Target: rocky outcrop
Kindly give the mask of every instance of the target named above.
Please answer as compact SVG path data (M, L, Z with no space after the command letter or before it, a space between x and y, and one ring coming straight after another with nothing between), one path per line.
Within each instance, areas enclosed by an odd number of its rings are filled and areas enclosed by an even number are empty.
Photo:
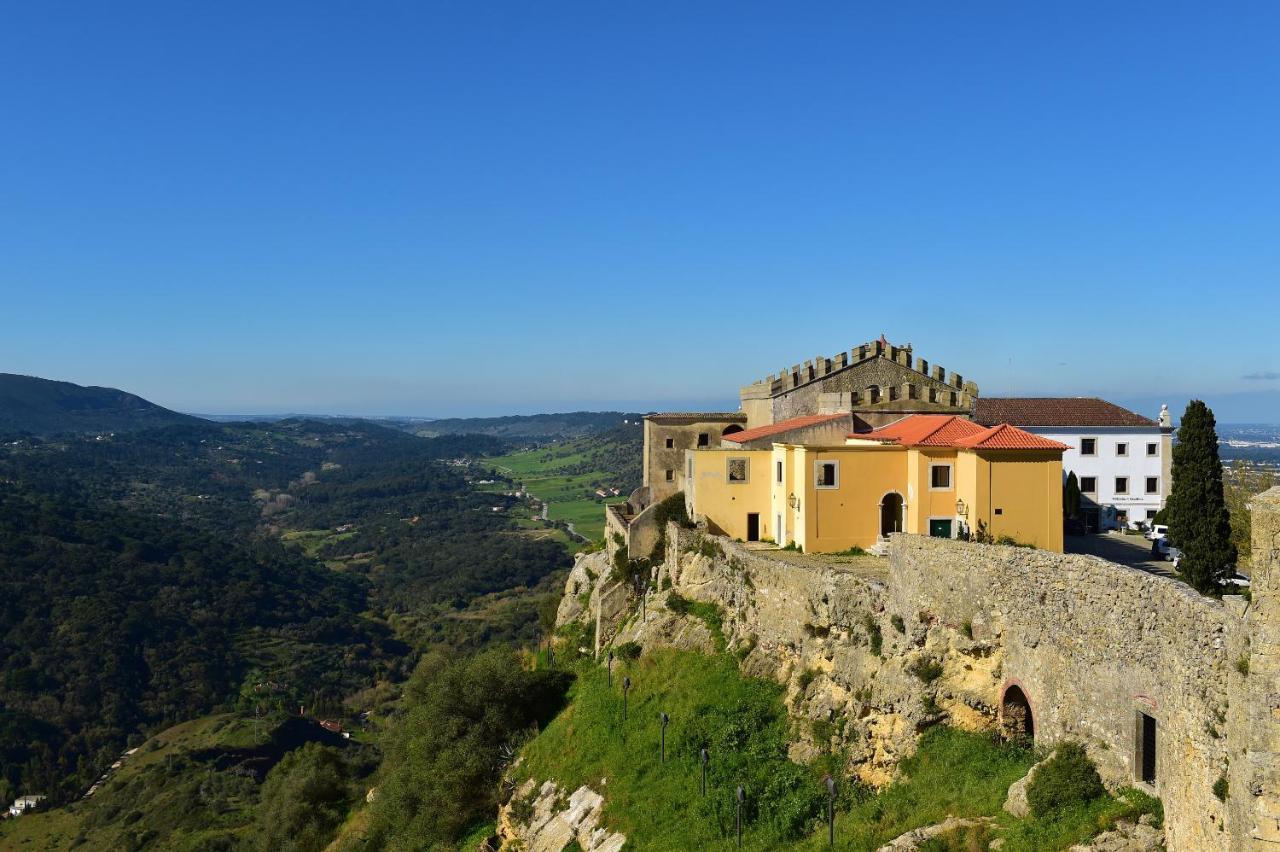
M510 802L500 809L498 823L498 835L502 850L529 852L559 852L575 841L585 852L619 852L627 839L620 833L609 831L599 825L605 799L585 784L570 794L560 788L551 780L538 785L532 778L517 789Z
M966 828L990 824L991 820L983 818L969 819L952 816L940 823L912 830L879 847L875 852L909 852L917 849L928 840Z
M1165 848L1164 834L1160 829L1153 827L1151 816L1144 816L1136 823L1120 823L1112 830L1100 834L1089 843L1071 847L1070 852L1162 852Z

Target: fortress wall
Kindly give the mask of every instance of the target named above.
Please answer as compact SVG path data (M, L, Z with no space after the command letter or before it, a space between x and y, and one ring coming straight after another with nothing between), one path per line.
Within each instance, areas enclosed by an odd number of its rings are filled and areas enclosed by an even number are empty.
M890 606L904 618L937 618L956 625L971 623L974 634L997 636L1005 651L1000 690L1017 683L1030 699L1037 743L1048 744L1067 739L1084 741L1108 784L1144 786L1135 781L1136 713L1141 711L1157 719L1157 780L1153 792L1164 801L1169 849L1228 849L1227 807L1211 791L1238 745L1230 742L1228 684L1235 662L1228 652L1242 626L1217 600L1202 596L1182 583L1086 556L900 535L891 542Z

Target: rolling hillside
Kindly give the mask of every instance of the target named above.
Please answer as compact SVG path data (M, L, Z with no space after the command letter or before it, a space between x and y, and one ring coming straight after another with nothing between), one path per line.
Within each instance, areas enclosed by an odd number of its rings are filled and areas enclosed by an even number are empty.
M80 386L72 383L0 372L0 433L30 433L40 435L95 432L125 432L171 425L197 423L199 419L169 410L133 394L112 388Z

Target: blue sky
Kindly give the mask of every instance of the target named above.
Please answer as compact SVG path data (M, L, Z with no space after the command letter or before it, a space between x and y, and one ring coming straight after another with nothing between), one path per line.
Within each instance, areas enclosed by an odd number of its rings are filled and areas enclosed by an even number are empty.
M616 407L640 409L733 404L738 386L788 365L887 334L997 394L1097 394L1142 405L1202 396L1227 420L1280 420L1280 98L1280 5L1273 3L904 3L892 4L628 3L44 3L8 4L0 38L0 370L122 387L184 411L457 415Z

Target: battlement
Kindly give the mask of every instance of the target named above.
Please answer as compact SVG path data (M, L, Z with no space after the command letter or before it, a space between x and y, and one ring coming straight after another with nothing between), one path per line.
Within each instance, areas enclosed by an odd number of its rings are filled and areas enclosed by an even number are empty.
M976 387L967 387L962 375L953 371L949 375L942 365L930 365L926 359L915 357L911 343L901 346L890 344L882 335L880 339L863 344L830 357L820 356L781 370L744 388L744 398L760 398L779 395L819 380L853 366L878 358L885 358L925 377L976 397Z

